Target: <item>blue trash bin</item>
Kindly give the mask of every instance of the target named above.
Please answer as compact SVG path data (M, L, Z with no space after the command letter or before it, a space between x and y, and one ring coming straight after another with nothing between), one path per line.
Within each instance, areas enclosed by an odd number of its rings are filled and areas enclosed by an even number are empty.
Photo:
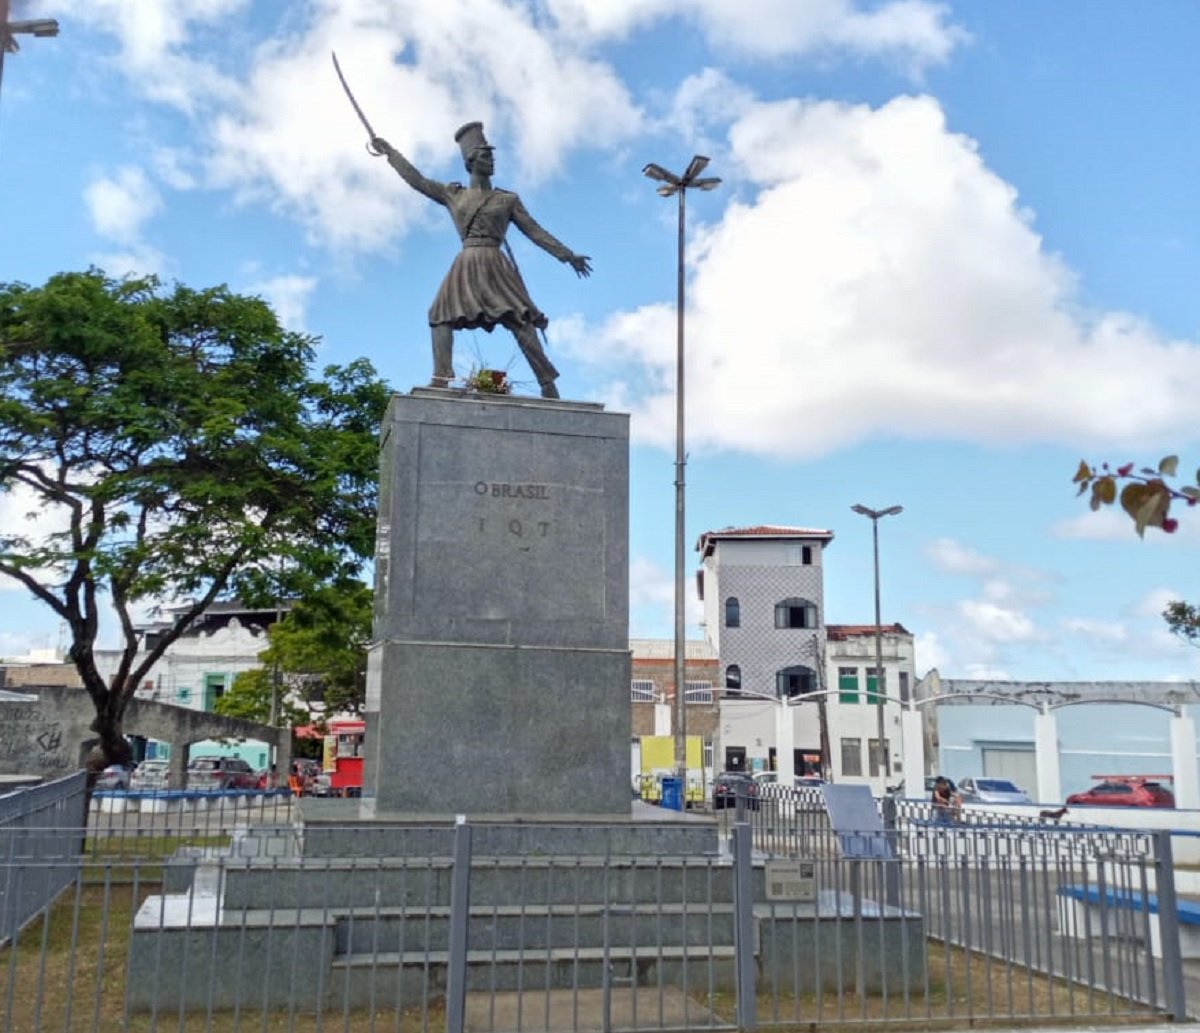
M683 811L683 780L678 777L662 777L661 782L661 804L663 808L679 811Z

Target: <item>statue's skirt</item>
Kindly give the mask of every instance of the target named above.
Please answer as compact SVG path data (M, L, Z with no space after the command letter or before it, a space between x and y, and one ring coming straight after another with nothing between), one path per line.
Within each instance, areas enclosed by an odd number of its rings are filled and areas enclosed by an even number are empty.
M497 324L514 330L522 325L532 325L544 330L548 324L547 318L532 302L517 269L496 245L480 246L472 242L467 244L456 258L441 284L429 312L429 325L449 324L456 329L483 329L490 332Z

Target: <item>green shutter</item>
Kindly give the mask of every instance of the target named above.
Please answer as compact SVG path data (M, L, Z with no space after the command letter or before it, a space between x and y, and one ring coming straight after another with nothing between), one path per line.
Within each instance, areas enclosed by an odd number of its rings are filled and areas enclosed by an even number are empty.
M881 699L876 690L876 672L873 667L866 672L867 693L866 702L869 704L877 704L885 701ZM884 685L886 690L886 673L885 671Z
M839 692L838 703L853 704L857 704L859 701L857 673L850 675L844 675L840 674L838 684Z

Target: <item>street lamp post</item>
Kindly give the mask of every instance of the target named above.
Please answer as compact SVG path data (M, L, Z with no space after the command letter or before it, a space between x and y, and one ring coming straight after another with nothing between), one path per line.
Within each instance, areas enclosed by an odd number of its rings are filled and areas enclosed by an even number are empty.
M643 167L643 174L659 183L657 193L663 197L678 196L677 286L676 401L675 520L674 647L675 713L674 727L676 773L682 781L683 795L682 800L686 800L686 701L684 612L685 573L685 465L684 382L685 220L685 197L688 189L713 190L722 180L712 177L698 178L710 161L707 157L695 155L682 176L675 175L658 164L650 163Z
M896 505L880 510L875 510L860 504L851 506L853 512L868 517L872 522L874 565L875 664L876 686L878 768L885 788L890 771L890 766L886 746L884 696L884 683L882 657L882 630L881 625L878 523L880 518L901 513L904 507Z
M37 37L55 37L60 29L55 19L9 20L10 0L0 0L0 84L2 84L5 53L15 53L19 49L15 36L19 34L28 34Z

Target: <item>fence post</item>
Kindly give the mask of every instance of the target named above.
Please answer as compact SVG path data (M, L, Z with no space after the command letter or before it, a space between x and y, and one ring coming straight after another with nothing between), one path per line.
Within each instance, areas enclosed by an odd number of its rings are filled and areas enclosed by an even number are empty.
M886 791L881 801L881 811L885 832L885 840L887 847L885 858L881 863L884 889L884 898L887 905L898 908L901 903L900 853L897 830L897 801L895 795Z
M736 1019L738 1028L743 1031L754 1031L757 1025L757 994L754 950L753 875L751 848L752 833L749 823L737 822L733 829L735 940Z
M1173 1021L1184 1021L1187 1016L1186 992L1183 974L1173 855L1170 830L1163 829L1155 833L1155 860L1156 890L1166 1010Z
M470 904L471 828L461 815L454 831L448 946L446 1005L446 1033L463 1033L465 1022L465 1003L467 976L467 956Z

